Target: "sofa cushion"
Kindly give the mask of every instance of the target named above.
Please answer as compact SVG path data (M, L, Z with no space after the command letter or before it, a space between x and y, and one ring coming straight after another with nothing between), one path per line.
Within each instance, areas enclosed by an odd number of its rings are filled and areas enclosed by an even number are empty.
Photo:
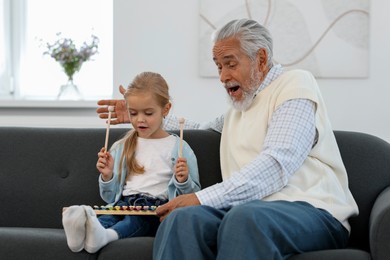
M152 237L137 237L135 238L131 238L121 239L110 243L101 249L99 252L98 260L119 260L142 259L152 259L153 246L153 242L154 238Z
M22 228L0 227L0 258L3 259L22 260L29 259L49 260L53 259L58 260L65 259L63 260L72 259L88 259L90 260L97 259L97 254L90 254L85 251L74 253L67 246L64 230L60 229L42 228Z
M290 260L314 260L312 259L319 260L371 260L371 257L369 253L365 251L357 249L340 249L336 250L322 250L314 252L310 252L292 256L293 257L287 258Z

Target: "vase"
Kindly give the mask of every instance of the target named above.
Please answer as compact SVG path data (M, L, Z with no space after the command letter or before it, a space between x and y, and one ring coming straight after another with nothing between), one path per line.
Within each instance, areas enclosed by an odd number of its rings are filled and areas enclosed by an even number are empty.
M77 86L77 85L74 84L72 80L69 80L68 82L60 87L60 91L57 97L57 100L82 100L83 98Z

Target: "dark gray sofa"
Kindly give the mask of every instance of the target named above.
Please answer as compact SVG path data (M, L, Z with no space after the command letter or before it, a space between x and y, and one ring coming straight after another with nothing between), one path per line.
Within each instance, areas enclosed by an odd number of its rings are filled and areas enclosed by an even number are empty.
M0 127L0 194L1 202L0 225L0 259L152 259L153 237L130 238L112 242L95 254L89 254L84 251L75 254L68 249L61 221L62 207L76 204L99 205L103 203L99 196L97 180L98 174L95 166L99 149L104 145L105 129L96 129ZM360 209L360 215L350 219L352 230L348 248L341 250L331 250L307 253L290 257L295 260L316 259L354 259L390 259L390 144L374 136L362 133L342 131L334 131L349 175L350 187ZM219 148L220 134L206 130L185 130L184 137L194 150L198 159L202 187L206 187L221 180L219 162ZM127 129L112 128L110 132L110 143L122 136Z

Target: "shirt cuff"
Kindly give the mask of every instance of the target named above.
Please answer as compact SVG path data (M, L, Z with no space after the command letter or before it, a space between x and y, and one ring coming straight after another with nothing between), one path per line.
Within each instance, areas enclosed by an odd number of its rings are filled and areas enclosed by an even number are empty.
M224 187L223 183L218 183L216 184L201 190L195 193L199 200L201 205L204 205L213 207L217 209L222 209L227 208L229 207L229 203L226 199L224 195Z

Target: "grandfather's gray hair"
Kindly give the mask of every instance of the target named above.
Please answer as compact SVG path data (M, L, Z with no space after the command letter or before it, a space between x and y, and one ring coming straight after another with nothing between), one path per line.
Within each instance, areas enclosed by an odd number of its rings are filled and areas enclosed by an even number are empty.
M271 69L273 62L272 63L273 55L273 41L270 32L265 27L261 25L257 22L253 20L247 19L240 19L231 21L218 30L213 34L213 42L215 43L218 41L233 37L237 38L240 42L242 51L246 53L252 61L254 61L259 50L259 49L264 48L268 55L268 65Z

